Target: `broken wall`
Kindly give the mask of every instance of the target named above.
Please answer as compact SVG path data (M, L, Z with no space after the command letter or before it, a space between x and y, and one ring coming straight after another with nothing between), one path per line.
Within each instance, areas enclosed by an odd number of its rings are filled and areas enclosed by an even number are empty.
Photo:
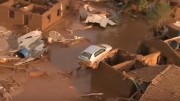
M23 13L21 11L13 10L15 9L10 9L7 7L0 6L0 13L1 15L0 19L2 22L11 23L15 25L23 25Z
M180 19L180 7L178 7L175 12L175 19L178 19L176 20Z
M141 46L145 46L147 49L148 50L152 49L153 48L160 52L161 53L161 57L163 57L167 58L167 63L170 64L174 64L178 66L180 66L180 57L178 52L177 52L168 45L168 44L161 40L153 39L155 40L147 40L143 41ZM140 52L144 52L141 50L145 50L141 48L143 47L140 47L139 49L140 51L138 52L141 54L142 54L144 53L140 53ZM149 54L151 54L150 52Z
M147 66L149 66L143 62L144 61L138 60L134 59L136 60L126 61L124 62L116 65L112 67L112 68L121 72L125 71L126 72L130 72L130 71L138 69L143 68Z
M42 16L37 14L32 14L34 15L29 15L29 22L28 20L29 24L27 25L32 29L30 30L42 29L41 25L42 27Z
M138 55L128 53L128 52L120 50L121 49L116 49L112 51L108 54L108 58L105 59L105 62L111 66L112 66L122 63L126 61L134 60L137 56Z
M132 70L138 69L141 68L148 66L148 64L144 63L143 59L142 61L143 56L129 53L125 51L119 50L121 49L115 49L117 50L113 50L108 56L109 57L105 59L104 63L109 66L109 67L119 71L120 72L124 72L122 71L128 72Z
M52 8L48 11L43 14L42 17L42 24L41 29L43 30L50 26L51 25L55 23L59 20L60 20L61 16L61 4L59 4L61 3L57 4Z
M69 0L63 0L63 1L55 5L50 9L42 15L42 24L41 22L42 26L41 24L41 30L43 30L54 24L62 18L62 15L63 17L66 13L64 12L67 12L69 5Z
M65 13L69 7L69 0L64 0L61 2L56 4L44 13L42 14L37 14L32 12L34 6L31 5L33 4L27 5L29 6L25 8L27 9L21 8L16 9L11 7L14 3L14 0L11 2L7 2L0 5L0 13L1 15L0 20L2 21L6 21L6 23L10 23L14 25L27 25L29 26L31 30L39 29L43 30L50 26L51 25L57 22Z
M127 98L131 95L132 91L133 88L134 90L133 82L131 80L127 79L125 79L125 77L119 72L112 68L108 65L102 62L100 63L98 68L92 71L91 82L91 92L100 92L104 93L105 96L111 97L115 97L119 96L122 97Z
M142 60L144 61L144 63L149 65L150 66L154 66L158 64L158 59L160 55L160 52L156 52L158 53L153 53L149 55L145 56L144 56Z

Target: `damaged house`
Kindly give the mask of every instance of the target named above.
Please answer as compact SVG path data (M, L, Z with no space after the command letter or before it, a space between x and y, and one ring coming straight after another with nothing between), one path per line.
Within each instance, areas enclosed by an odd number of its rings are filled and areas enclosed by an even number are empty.
M133 94L136 93L138 85L139 85L147 87L146 83L142 83L142 84L139 83L133 79L129 78L129 76L125 75L134 70L138 70L142 69L146 67L155 66L159 65L158 64L157 60L160 54L161 53L151 54L147 56L143 56L135 54L128 53L128 52L120 50L121 49L113 49L106 59L103 60L105 61L100 62L98 68L92 71L91 80L91 91L94 92L104 92L104 95L110 97L117 97L117 96L124 101L125 100L131 99L135 97ZM146 89L144 88L140 89L143 91ZM129 97L134 96L131 98Z
M176 37L163 41L158 39L146 40L142 42L137 52L139 54L141 54L145 56L153 53L154 54L160 53L160 57L158 57L157 61L158 61L160 65L169 64L174 64L178 66L180 66L180 52L179 48L180 48L179 46L180 42L180 37Z
M117 97L121 101L133 101L137 100L144 101L151 101L155 100L162 101L168 100L166 101L177 101L180 99L179 96L179 89L178 85L179 77L178 73L180 69L178 66L173 65L169 65L165 62L163 66L159 59L162 58L162 53L160 52L153 53L145 56L134 54L129 53L121 50L114 50L114 52L110 53L106 59L99 64L98 68L92 71L91 82L91 88L92 92L104 92L104 96L113 97ZM158 93L161 92L161 94Z
M132 71L128 73L129 77L134 79L137 81L143 81L145 85L146 84L147 84L146 89L145 91L141 93L143 95L139 98L136 98L136 100L143 101L152 101L156 100L161 101L179 101L180 99L180 89L179 84L178 82L180 81L179 76L180 69L178 66L172 65L168 65L170 66L165 66L149 67L143 68L138 70Z
M28 26L31 30L35 30L39 29L43 30L47 28L58 21L64 15L66 11L69 7L69 0L1 0L0 3L0 15L1 13L0 21L6 21L6 23L8 22L14 25L24 25Z
M143 55L133 54L119 49L115 49L110 52L107 57L101 62L100 63L97 69L93 70L92 75L92 86L91 90L93 91L98 90L98 92L105 92L105 94L111 95L113 95L109 97L119 96L123 99L127 100L139 99L141 96L146 90L146 89L155 77L167 68L171 68L167 65L170 64L174 64L180 67L179 63L180 59L178 53L179 50L175 50L167 43L174 41L175 39L178 43L179 41L179 37L176 37L165 41L157 40L145 40L142 45L146 46L145 50L143 49L139 52L143 53L146 49L147 48L149 53ZM155 52L150 52L153 51L155 51ZM113 93L116 92L115 94ZM159 50L155 50L155 49Z

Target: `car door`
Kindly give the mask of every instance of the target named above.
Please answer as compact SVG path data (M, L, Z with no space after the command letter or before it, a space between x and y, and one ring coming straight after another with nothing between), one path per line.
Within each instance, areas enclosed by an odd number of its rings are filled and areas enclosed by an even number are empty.
M93 54L94 56L94 60L91 62L95 63L93 62L98 62L102 60L104 55L105 55L105 51L107 50L104 49L100 49L98 50Z

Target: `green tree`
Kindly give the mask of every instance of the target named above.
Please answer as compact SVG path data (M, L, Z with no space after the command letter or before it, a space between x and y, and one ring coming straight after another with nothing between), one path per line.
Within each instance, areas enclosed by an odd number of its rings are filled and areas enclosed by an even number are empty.
M146 12L148 8L148 1L146 0L136 0L136 2L138 6L138 10L141 11Z
M170 6L169 5L165 3L159 2L160 3L155 3L155 4L152 8L148 10L147 14L148 22L149 20L150 24L154 25L152 26L156 28L160 27L168 22L171 18L170 14L171 15L172 14L172 10Z

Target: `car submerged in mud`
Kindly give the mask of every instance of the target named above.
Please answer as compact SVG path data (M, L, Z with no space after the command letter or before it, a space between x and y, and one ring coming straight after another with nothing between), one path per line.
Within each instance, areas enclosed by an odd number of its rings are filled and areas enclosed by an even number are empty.
M85 49L78 57L78 62L81 67L91 67L89 68L96 69L98 66L99 62L103 60L103 59L107 57L108 53L112 50L112 47L110 45L106 44L100 44L98 45L92 45Z

